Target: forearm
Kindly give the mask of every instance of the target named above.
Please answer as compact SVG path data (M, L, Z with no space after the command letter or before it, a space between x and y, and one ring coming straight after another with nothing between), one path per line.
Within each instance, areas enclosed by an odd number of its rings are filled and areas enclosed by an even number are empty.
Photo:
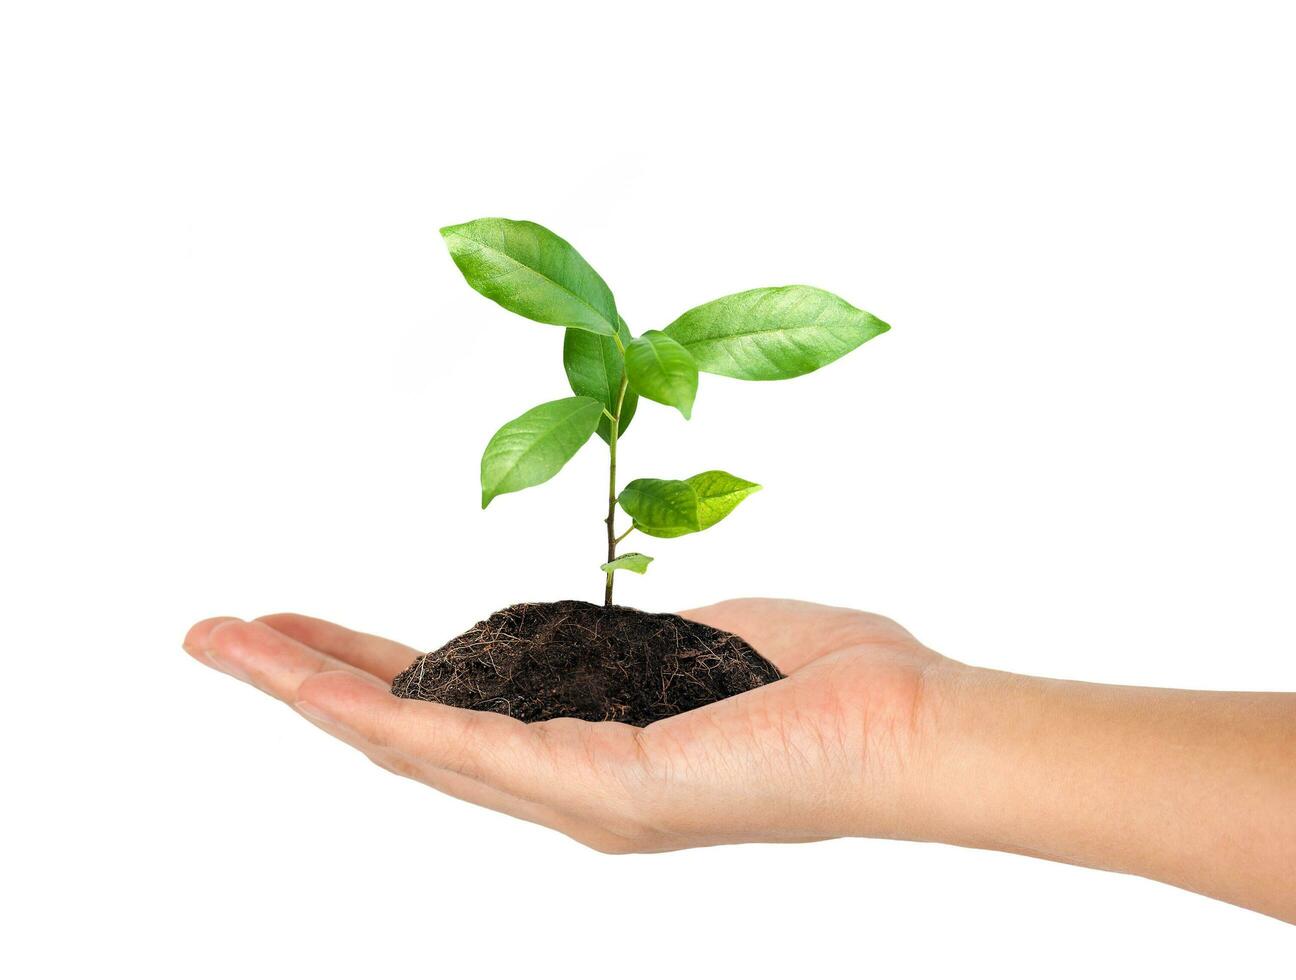
M1296 922L1296 695L1184 691L1108 686L1040 679L989 671L960 669L949 679L933 717L933 748L927 768L933 803L921 835L956 844L1018 852L1075 864L1139 874Z

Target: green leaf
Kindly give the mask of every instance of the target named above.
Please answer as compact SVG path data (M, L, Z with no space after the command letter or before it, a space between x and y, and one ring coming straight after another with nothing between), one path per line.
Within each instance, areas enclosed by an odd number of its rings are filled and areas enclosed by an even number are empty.
M889 325L828 292L808 286L794 285L754 289L724 297L691 309L665 328L665 333L689 350L701 371L747 380L778 380L807 374L837 359L872 338L888 330Z
M693 487L683 480L638 479L630 482L620 493L618 501L623 510L634 520L635 527L653 536L672 537L701 530L698 509L698 497Z
M651 536L665 538L677 537L709 528L731 513L746 497L760 489L760 485L719 470L712 470L697 474L685 480L640 479L629 483L619 497L620 506L634 521L635 528Z
M620 570L628 570L642 575L646 570L648 566L654 559L649 556L635 552L631 552L619 556L613 561L600 566L604 572L614 572Z
M602 278L569 243L536 223L498 218L484 218L440 229L452 257L469 284L480 293L512 312L539 322L576 328L611 337L616 334L618 319L613 295Z
M677 408L686 419L690 417L698 383L698 369L693 357L685 348L661 331L649 330L627 346L625 354L626 371L631 387L646 398Z
M482 506L483 510L497 495L518 491L544 482L553 477L593 434L602 412L602 405L593 398L577 396L556 400L539 405L501 427L489 441L481 461Z
M724 471L713 470L701 473L689 478L686 482L692 486L698 497L698 509L700 528L704 531L724 518L748 496L763 488L758 484L744 480Z
M682 536L687 534L696 533L696 529L681 527L670 527L666 528L660 527L655 528L642 525L636 521L633 526L641 532L650 536L660 538L672 538Z
M563 353L564 368L572 390L576 394L599 399L611 414L616 412L615 404L624 363L622 354L614 338L593 335L587 331L569 328L565 333ZM623 436L635 412L639 396L631 389L627 389L622 405L619 433ZM610 441L610 422L605 416L600 419L598 433L605 442ZM626 347L633 341L625 320L619 320L621 343Z

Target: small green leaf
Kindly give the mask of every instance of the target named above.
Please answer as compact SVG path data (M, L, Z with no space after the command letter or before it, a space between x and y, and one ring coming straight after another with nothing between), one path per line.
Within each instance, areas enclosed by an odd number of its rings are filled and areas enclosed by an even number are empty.
M760 485L719 470L712 470L697 474L685 480L642 479L631 481L621 493L619 502L623 510L634 519L634 527L647 535L663 538L677 537L709 528L731 513L743 499L760 489Z
M635 527L653 536L672 537L701 530L697 493L691 485L681 480L639 479L630 482L620 493L618 501L623 510L634 520Z
M604 572L614 572L620 570L628 570L642 575L646 570L648 566L654 559L649 556L635 552L631 552L619 556L613 561L600 566Z
M727 296L691 309L665 328L665 333L689 350L701 371L747 380L775 380L795 377L818 369L889 329L889 325L832 294L809 286L795 285L755 289Z
M712 470L695 475L686 481L697 493L699 503L698 507L700 528L705 530L726 517L746 497L763 488L758 484L747 481L720 470Z
M690 417L698 383L698 369L693 357L686 349L661 331L649 330L627 346L625 354L626 371L631 387L646 398L677 408L686 419Z
M553 477L593 434L602 412L602 405L596 399L578 396L556 400L539 405L501 427L489 441L481 461L482 506L483 510L497 495L518 491L544 482Z
M601 277L568 242L536 223L498 218L484 218L440 229L442 235L458 268L473 289L514 313L539 322L580 329L611 337L617 334L618 317L612 292Z
M576 394L599 399L610 414L615 413L617 396L624 363L615 338L594 335L585 330L569 328L565 333L563 352L564 368L572 390ZM623 436L635 412L639 396L631 389L627 389L622 405L619 432ZM605 417L601 417L598 430L600 437L607 443L610 439L610 421ZM630 332L623 319L619 322L622 347L633 342Z

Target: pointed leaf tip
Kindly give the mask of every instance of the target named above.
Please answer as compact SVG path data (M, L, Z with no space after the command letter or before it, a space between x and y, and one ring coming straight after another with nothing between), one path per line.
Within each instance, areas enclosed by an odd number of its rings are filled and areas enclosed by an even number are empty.
M722 470L712 470L694 475L687 480L697 493L699 502L699 517L702 531L709 528L727 516L748 496L762 489L761 485L739 478Z

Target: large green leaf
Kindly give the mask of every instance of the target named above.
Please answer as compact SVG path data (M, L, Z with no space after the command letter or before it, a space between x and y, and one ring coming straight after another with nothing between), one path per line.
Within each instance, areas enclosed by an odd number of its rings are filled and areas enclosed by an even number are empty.
M828 292L809 286L794 285L754 289L724 297L691 309L665 328L665 333L689 350L701 371L747 380L774 380L794 377L815 371L889 329L889 325Z
M645 573L649 564L655 559L651 557L637 552L631 552L619 556L611 562L603 564L599 567L605 572L614 572L620 570L626 570L641 574Z
M693 487L683 480L637 479L627 484L618 497L619 506L634 520L635 527L653 536L672 537L701 530L698 512L698 497Z
M737 477L724 471L712 470L695 475L686 481L695 491L698 497L698 510L700 529L705 530L724 518L749 495L761 489L760 485Z
M603 279L568 242L536 223L498 218L484 218L440 229L442 235L458 268L472 288L510 311L539 322L576 328L611 337L616 334L618 319L613 295Z
M649 330L628 345L625 352L625 366L630 385L637 393L660 403L676 407L687 420L690 416L698 385L698 369L694 359L687 349L661 331Z
M593 434L602 411L601 403L590 397L575 396L541 404L501 427L490 440L484 452L481 463L482 507L486 507L496 496L538 485L553 477Z
M709 528L727 516L743 499L760 489L760 485L741 479L719 469L697 474L685 480L640 479L629 482L619 497L620 506L634 521L635 528L651 536L667 538L680 536Z
M616 400L624 363L620 348L614 338L595 335L581 329L567 329L565 333L563 356L564 370L574 393L600 400L610 413L616 413ZM635 412L639 395L628 388L622 403L619 433L623 436ZM610 441L610 422L605 416L600 419L598 433L605 442ZM622 318L619 322L622 347L632 343L631 333Z

